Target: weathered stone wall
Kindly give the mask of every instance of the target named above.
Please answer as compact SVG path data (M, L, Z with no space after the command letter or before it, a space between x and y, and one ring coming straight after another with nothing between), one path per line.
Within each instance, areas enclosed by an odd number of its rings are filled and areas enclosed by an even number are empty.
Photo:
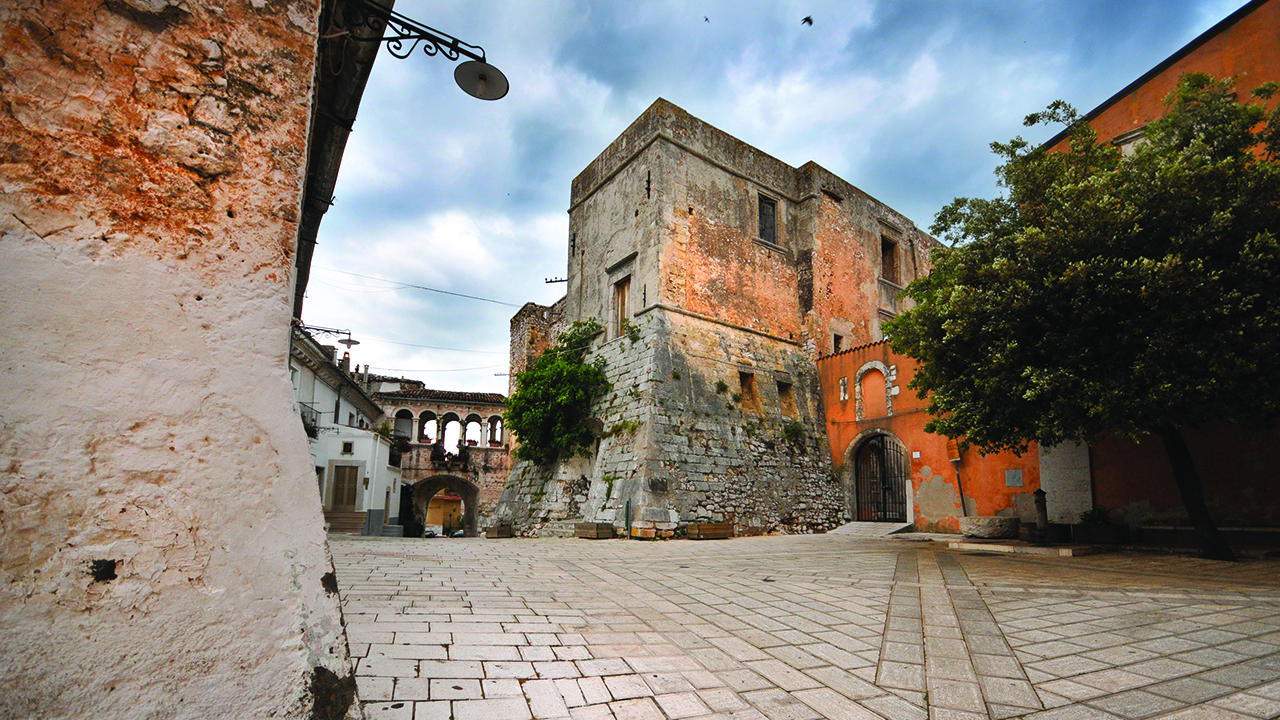
M510 348L509 393L514 391L515 375L526 370L539 355L552 345L557 337L566 329L564 313L565 298L562 298L551 306L542 306L535 303L526 303L510 321Z
M843 519L844 493L831 474L815 360L828 350L832 331L844 334L847 346L879 336L879 320L896 307L898 285L880 280L882 238L894 237L891 259L904 269L901 281L922 273L931 241L900 215L811 162L797 170L659 99L572 182L565 322L595 318L606 328L594 352L606 358L614 393L595 408L602 435L591 457L543 470L516 464L498 511L498 517L534 523L577 517L624 525L628 502L642 532L664 533L692 520L732 520L740 533L764 532L777 527L822 529ZM761 207L773 206L777 221L773 229L760 225ZM639 330L638 340L630 339L623 318Z
M512 465L510 451L505 447L467 447L468 460L465 466L456 461L451 463L436 463L431 460L432 445L414 444L410 451L402 456L401 470L404 484L412 486L424 480L443 475L459 477L475 486L478 494L477 513L480 526L491 524L495 508L500 498Z
M0 622L7 646L0 656L0 717L341 717L353 700L354 688L308 447L287 379L293 245L303 177L315 51L318 2L34 1L0 4L0 257L0 310L6 329L0 364Z
M589 357L604 357L612 391L598 402L594 414L601 422L601 439L589 458L572 458L546 470L517 460L499 507L498 518L535 531L541 523L570 518L627 526L627 504L631 504L631 524L639 536L667 536L687 522L733 522L739 534L756 534L781 529L800 532L833 528L842 520L843 492L831 473L822 428L816 376L797 344L728 328L712 322L656 308L634 319L640 331L637 342L626 336L598 343ZM743 372L753 375L759 397L755 403L742 396L738 375ZM795 409L779 400L779 379L793 388ZM783 427L794 419L801 429L794 441L783 437Z

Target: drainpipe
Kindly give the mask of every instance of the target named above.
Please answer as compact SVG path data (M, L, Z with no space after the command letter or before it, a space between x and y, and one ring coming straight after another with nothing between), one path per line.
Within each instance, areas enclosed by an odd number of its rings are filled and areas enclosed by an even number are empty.
M625 517L626 535L627 539L631 539L631 500L627 499L625 507Z
M959 464L961 460L961 455L958 443L953 437L947 441L947 448L949 459L953 466L957 482L957 488L962 511L962 517L967 517L967 509L964 500L964 496L959 468Z

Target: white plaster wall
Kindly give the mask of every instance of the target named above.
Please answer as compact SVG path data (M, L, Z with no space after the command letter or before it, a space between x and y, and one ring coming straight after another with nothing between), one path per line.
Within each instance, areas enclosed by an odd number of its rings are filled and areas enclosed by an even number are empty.
M1040 470L1040 485L1046 494L1046 504L1050 521L1057 523L1075 523L1082 512L1092 509L1093 504L1090 466L1088 446L1081 443L1066 442L1053 447L1039 446Z
M320 3L308 0L267 4L253 0L132 1L28 0L0 5L0 270L0 313L5 329L0 358L0 718L307 718L359 713L312 464L287 371L293 254L304 175ZM115 572L93 576L94 563Z
M349 675L349 661L336 598L322 591L321 576L331 571L311 459L285 372L289 313L288 294L276 285L246 282L210 288L172 264L137 256L105 257L93 243L62 247L37 237L6 213L0 219L0 267L6 268L0 302L9 340L0 346L0 460L8 472L0 476L3 566L0 572L0 619L5 647L0 660L0 716L79 717L159 717L176 718L305 716L307 678L316 665ZM85 573L93 560L116 560L117 579L96 583Z

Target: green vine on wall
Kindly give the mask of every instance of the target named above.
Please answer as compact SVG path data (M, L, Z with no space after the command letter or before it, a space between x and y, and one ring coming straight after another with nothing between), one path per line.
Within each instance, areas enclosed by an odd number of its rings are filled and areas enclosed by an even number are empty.
M586 424L593 399L611 389L604 372L605 362L601 357L587 363L584 359L592 339L604 329L592 318L585 322L575 322L569 330L560 336L555 344L536 359L528 369L516 375L516 389L508 399L503 423L518 437L519 445L514 453L517 459L545 465L574 454L587 456L595 438Z

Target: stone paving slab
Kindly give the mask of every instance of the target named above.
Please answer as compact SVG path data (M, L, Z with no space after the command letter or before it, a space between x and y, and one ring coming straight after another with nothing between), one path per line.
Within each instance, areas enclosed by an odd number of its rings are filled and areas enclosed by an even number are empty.
M1033 719L1038 720L1274 720L1280 717L1280 561L1253 559L1231 564L1170 555L1126 552L1080 557L978 553L852 532L839 534L734 539L723 543L539 540L330 538L361 699L370 718L430 720L565 718L571 720L809 720L813 718L909 720Z

